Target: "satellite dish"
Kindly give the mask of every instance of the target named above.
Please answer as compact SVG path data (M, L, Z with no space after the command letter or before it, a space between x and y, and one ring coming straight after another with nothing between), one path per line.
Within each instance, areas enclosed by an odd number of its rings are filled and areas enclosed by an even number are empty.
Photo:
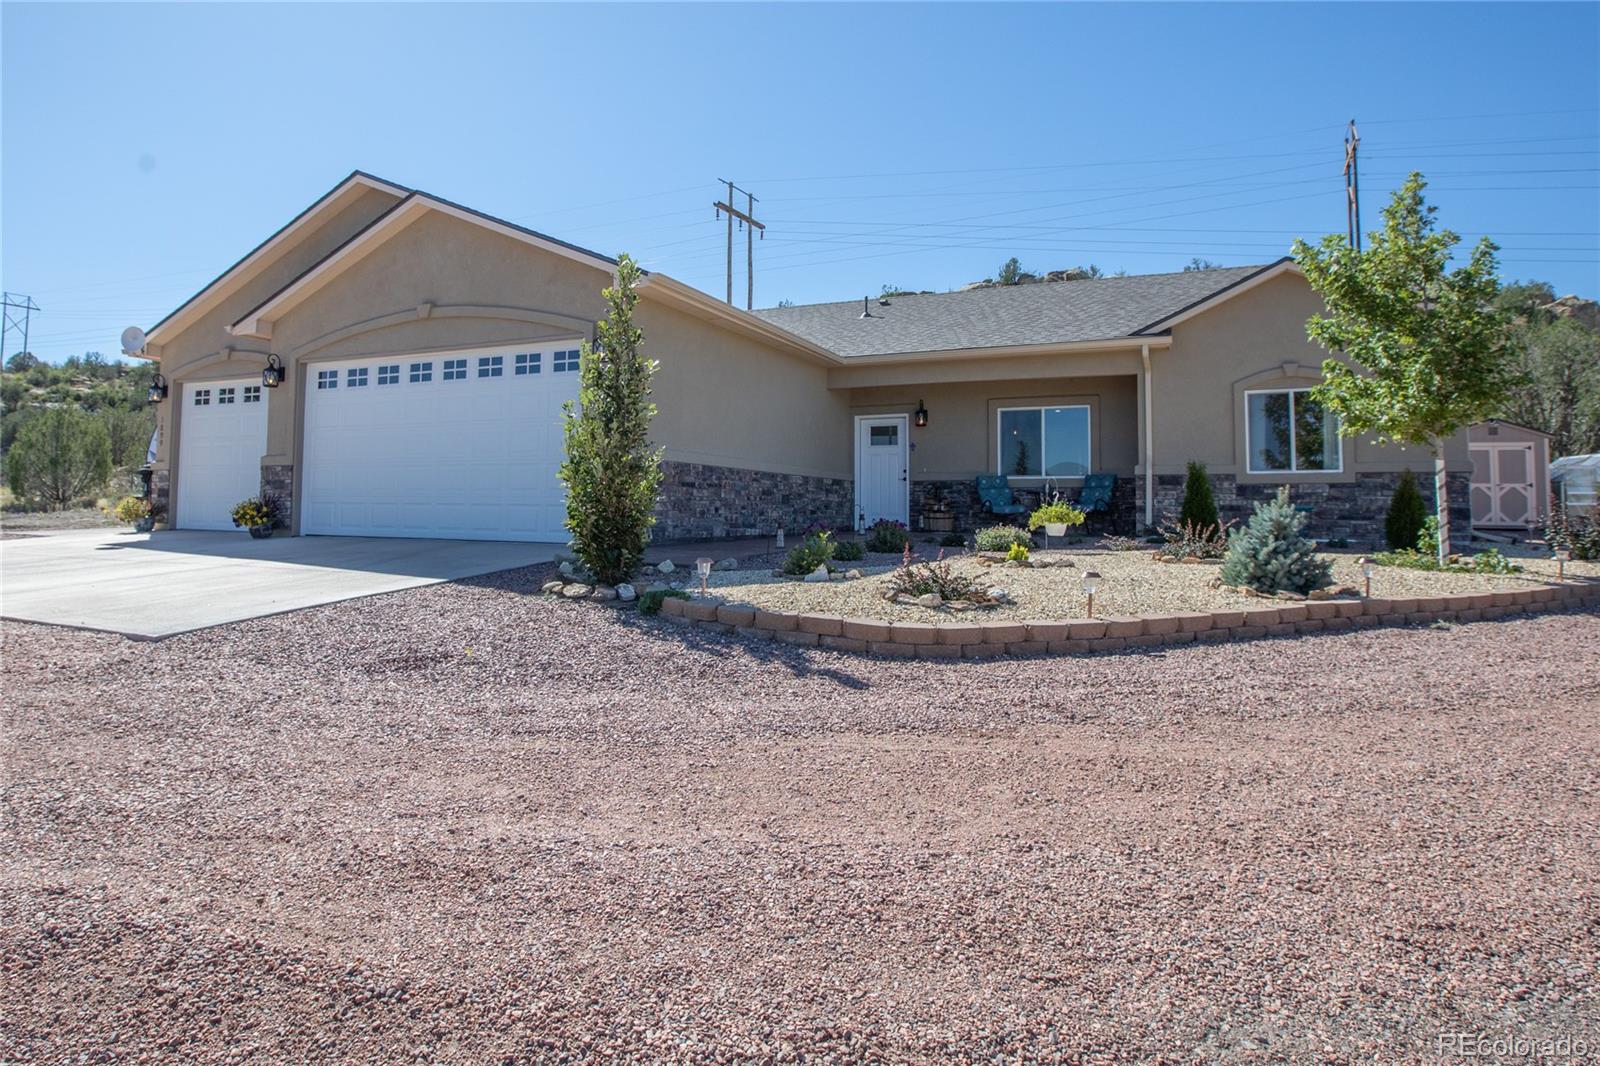
M121 344L124 354L131 355L139 355L143 353L146 346L146 336L143 330L136 326L130 326L121 333Z

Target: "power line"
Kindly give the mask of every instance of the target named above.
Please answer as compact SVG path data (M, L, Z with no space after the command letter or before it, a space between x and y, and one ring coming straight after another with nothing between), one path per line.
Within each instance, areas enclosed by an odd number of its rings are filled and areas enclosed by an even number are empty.
M6 292L0 294L0 306L3 306L3 317L0 317L0 361L3 361L5 350L5 335L12 330L20 330L22 337L22 352L29 352L31 314L40 309L31 296Z
M714 203L718 220L725 212L727 216L726 300L729 305L733 306L733 242L735 219L747 235L747 309L753 309L753 253L754 233L759 230L764 241L766 226L754 218L754 203L758 201L749 191L738 188L733 182L724 180L727 190L726 200ZM737 209L733 203L737 192L744 192L747 202L745 210Z

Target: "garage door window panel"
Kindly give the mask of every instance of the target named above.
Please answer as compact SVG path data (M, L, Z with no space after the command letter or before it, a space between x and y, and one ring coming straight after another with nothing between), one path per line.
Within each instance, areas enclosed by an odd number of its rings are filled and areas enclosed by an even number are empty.
M478 362L478 378L503 376L504 356L491 356L489 357L479 357Z
M363 367L358 368L351 368L347 371L346 386L350 388L366 387L368 384L368 369Z
M517 353L514 359L516 375L536 375L540 373L542 353L534 352L530 353Z
M378 367L377 384L381 386L398 384L400 375L400 365L386 365Z
M322 370L317 372L317 389L321 391L337 389L338 385L338 370Z
M433 365L431 361L411 363L409 369L409 382L414 383L431 382Z

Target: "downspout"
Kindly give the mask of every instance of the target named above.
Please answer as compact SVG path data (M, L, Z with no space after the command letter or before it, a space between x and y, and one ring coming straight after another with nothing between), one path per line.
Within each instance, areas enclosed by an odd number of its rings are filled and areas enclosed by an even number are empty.
M1144 409L1143 413L1145 454L1144 459L1145 489L1144 521L1146 529L1154 528L1154 512L1153 427L1152 417L1153 407L1151 387L1151 365L1149 344L1141 344L1141 355L1144 372Z

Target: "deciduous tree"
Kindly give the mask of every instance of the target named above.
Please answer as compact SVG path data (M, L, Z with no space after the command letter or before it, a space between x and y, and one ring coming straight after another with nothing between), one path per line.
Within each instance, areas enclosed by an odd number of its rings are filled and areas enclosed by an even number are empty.
M1323 361L1323 382L1312 391L1316 399L1339 416L1343 435L1370 433L1380 439L1430 447L1435 458L1435 504L1439 522L1439 557L1442 564L1449 554L1449 499L1444 452L1445 440L1466 426L1496 414L1505 402L1515 376L1505 350L1509 316L1498 307L1497 246L1485 237L1476 244L1464 265L1449 270L1452 250L1461 238L1449 230L1435 230L1435 208L1424 203L1425 180L1414 171L1383 211L1383 228L1369 235L1368 246L1358 253L1343 235L1328 235L1315 247L1299 239L1292 253L1327 309L1308 320L1307 334L1338 357Z

